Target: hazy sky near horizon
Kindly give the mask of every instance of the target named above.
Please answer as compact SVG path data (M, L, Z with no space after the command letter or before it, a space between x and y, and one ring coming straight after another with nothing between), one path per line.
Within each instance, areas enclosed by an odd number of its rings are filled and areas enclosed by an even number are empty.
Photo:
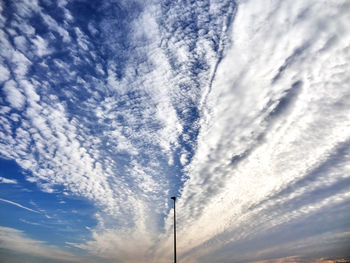
M144 262L172 262L173 218L171 195L177 196L178 261L183 263L242 262L326 262L350 256L350 2L346 0L236 0L178 0L112 0L100 1L78 0L0 0L0 258L4 263L23 262L116 262L121 263Z

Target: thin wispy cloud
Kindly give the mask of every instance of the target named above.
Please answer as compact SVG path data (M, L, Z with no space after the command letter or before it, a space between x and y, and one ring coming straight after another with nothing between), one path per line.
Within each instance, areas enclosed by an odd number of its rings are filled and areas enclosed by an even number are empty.
M0 201L16 206L29 211L36 213L40 213L40 212L33 209L27 207L15 202L8 200L0 198Z

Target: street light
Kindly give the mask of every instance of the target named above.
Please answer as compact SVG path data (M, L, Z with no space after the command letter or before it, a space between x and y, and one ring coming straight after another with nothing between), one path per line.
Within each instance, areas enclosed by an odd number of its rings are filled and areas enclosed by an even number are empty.
M174 263L176 263L176 220L175 205L176 197L174 196L170 198L173 200L174 200Z

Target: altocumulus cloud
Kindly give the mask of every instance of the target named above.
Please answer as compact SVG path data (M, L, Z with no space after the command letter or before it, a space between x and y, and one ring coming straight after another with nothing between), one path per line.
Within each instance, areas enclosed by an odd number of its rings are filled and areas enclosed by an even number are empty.
M41 192L84 199L93 205L95 224L87 238L67 239L64 247L50 245L51 240L39 241L27 236L24 231L7 227L0 228L2 248L40 257L70 261L85 260L83 255L92 255L107 262L170 262L172 251L172 214L168 199L170 195L178 195L178 249L180 262L245 262L263 260L298 261L349 256L350 230L349 226L350 138L350 65L350 5L346 0L330 1L273 0L268 3L254 0L236 1L105 1L99 4L82 1L59 1L55 3L36 1L1 2L1 65L0 154L3 159L14 160L25 172L25 180L37 185ZM1 177L1 182L10 185L19 185L18 179Z

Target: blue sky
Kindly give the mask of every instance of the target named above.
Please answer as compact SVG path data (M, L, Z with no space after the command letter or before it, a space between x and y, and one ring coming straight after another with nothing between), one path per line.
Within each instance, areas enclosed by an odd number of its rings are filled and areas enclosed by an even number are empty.
M350 88L350 5L347 0L329 1L276 0L268 1L246 0L171 1L145 0L113 0L99 1L77 0L51 0L11 1L2 0L0 5L0 259L4 262L170 262L172 258L172 209L171 196L177 195L178 243L178 260L183 263L230 262L332 262L349 257L350 231Z

